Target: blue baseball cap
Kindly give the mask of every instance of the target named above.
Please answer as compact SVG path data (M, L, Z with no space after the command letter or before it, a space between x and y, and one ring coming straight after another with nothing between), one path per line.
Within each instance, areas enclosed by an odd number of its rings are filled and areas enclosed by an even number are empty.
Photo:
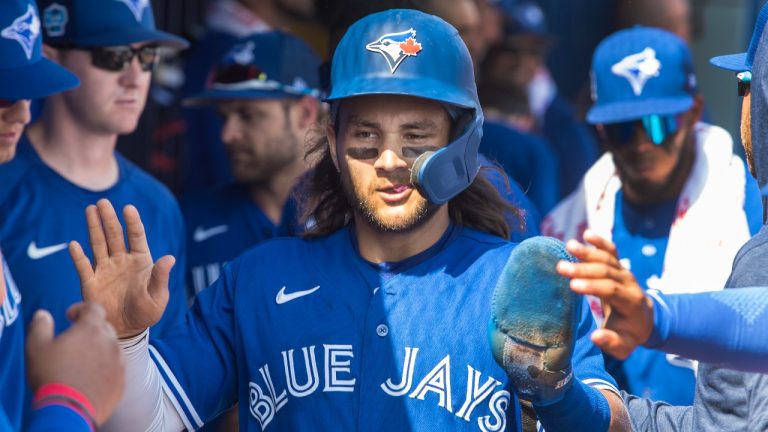
M179 49L187 48L189 44L185 39L156 29L150 0L38 0L42 18L42 25L45 36L45 42L52 45L99 46L117 46L145 42L151 42Z
M277 99L306 96L320 97L320 84L319 75L321 60L309 46L299 38L281 31L256 33L239 41L213 68L210 74L204 91L184 100L184 106L196 106L210 104L220 100L243 99Z
M592 68L592 88L594 104L587 114L587 121L592 124L613 123L635 120L650 115L667 115L681 113L690 109L693 105L696 92L696 81L690 52L685 42L677 36L661 29L639 26L617 32L603 40L598 46L593 57Z
M42 50L41 23L33 0L1 0L0 5L0 99L10 100L35 99L70 89L79 85L79 80L74 74L43 57Z
M715 66L727 70L737 72L743 72L747 71L751 72L754 58L765 26L768 21L768 2L761 9L755 24L751 40L747 52L728 55L717 56L710 59L710 63Z
M504 16L504 33L508 36L512 35L525 34L547 38L551 37L548 31L545 14L539 5L530 1L504 0L499 0L496 5L502 12Z

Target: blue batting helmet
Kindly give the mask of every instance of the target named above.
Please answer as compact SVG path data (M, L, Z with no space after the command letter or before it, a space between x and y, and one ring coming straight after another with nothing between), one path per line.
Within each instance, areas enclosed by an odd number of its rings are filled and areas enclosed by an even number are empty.
M327 100L333 103L346 98L367 95L406 95L437 101L445 105L449 113L470 114L460 116L459 136L439 151L423 153L412 166L411 182L427 199L436 204L444 203L465 190L474 180L479 171L478 150L482 135L483 114L478 99L471 56L456 29L440 18L413 10L395 9L370 15L352 25L339 43L332 60L330 93Z

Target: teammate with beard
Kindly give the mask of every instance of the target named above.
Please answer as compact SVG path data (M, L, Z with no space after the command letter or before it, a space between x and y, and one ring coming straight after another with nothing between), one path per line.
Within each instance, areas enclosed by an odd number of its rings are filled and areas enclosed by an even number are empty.
M101 201L87 213L97 262L93 269L85 256L75 253L76 266L84 280L114 279L112 290L83 289L85 298L105 305L126 350L129 377L125 403L110 423L114 430L196 429L239 400L240 427L244 430L504 430L519 428L519 404L512 393L530 377L508 378L488 347L491 294L515 245L503 240L510 232L502 211L511 210L479 171L477 156L483 117L477 98L471 59L456 30L439 18L409 10L391 10L366 17L350 27L334 54L331 77L331 122L312 150L319 161L305 191L306 214L316 222L305 237L268 240L225 266L219 281L199 294L186 320L165 337L150 343L145 329L162 315L168 260L159 260L150 274L137 275L133 267L152 268L137 215L125 218L131 252L126 252L120 225L109 202ZM624 430L627 415L597 352L584 338L595 325L585 307L575 319L578 337L572 359L574 375L569 393L536 410L542 424L575 430ZM575 403L582 409L564 411L562 402ZM125 266L126 254L137 262Z
M656 289L664 293L713 291L722 289L729 275L733 259L739 249L761 226L760 193L744 161L734 154L731 137L723 129L699 121L703 102L696 89L696 81L688 48L677 36L659 29L637 27L615 33L604 40L595 51L593 65L595 102L586 119L595 125L608 151L588 172L579 187L547 216L542 225L542 233L563 239L580 239L587 228L612 241L616 246L623 266L633 273L644 289ZM680 405L692 404L695 386L694 365L690 360L639 348L624 363L622 369L628 392ZM603 318L600 304L592 298L592 309L598 318Z
M187 229L188 270L187 281L192 296L218 279L221 266L261 241L277 236L290 236L300 232L296 203L290 194L307 167L303 158L305 141L316 126L319 112L319 59L308 46L296 37L282 32L257 33L238 42L212 70L206 90L186 100L186 105L203 106L214 105L223 119L221 138L227 151L235 182L192 194L181 203Z

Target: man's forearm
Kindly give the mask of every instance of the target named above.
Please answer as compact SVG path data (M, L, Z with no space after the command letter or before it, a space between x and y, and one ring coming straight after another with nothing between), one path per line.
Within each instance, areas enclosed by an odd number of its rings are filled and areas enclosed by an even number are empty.
M648 292L654 303L654 331L645 346L709 363L719 364L735 369L764 373L768 372L768 336L768 287L763 287L734 289L696 294L664 295L655 291Z

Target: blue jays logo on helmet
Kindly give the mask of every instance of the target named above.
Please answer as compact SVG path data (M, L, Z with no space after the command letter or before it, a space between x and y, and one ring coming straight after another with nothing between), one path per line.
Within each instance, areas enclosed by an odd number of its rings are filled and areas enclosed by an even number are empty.
M145 8L149 7L150 1L148 0L114 0L123 3L129 8L137 21L141 23L143 13Z
M648 46L642 51L638 53L629 55L611 67L611 71L615 74L626 78L629 82L636 96L640 96L647 81L660 75L661 63L656 57L656 51Z
M35 46L35 42L40 35L40 18L37 17L37 13L32 5L29 5L26 12L21 16L15 19L11 25L3 29L0 34L3 38L14 40L19 43L27 55L27 59L31 59L33 50Z
M416 31L412 28L405 31L386 34L378 38L377 40L366 45L367 50L381 54L386 60L393 74L405 58L415 56L422 50L422 45L416 39Z

